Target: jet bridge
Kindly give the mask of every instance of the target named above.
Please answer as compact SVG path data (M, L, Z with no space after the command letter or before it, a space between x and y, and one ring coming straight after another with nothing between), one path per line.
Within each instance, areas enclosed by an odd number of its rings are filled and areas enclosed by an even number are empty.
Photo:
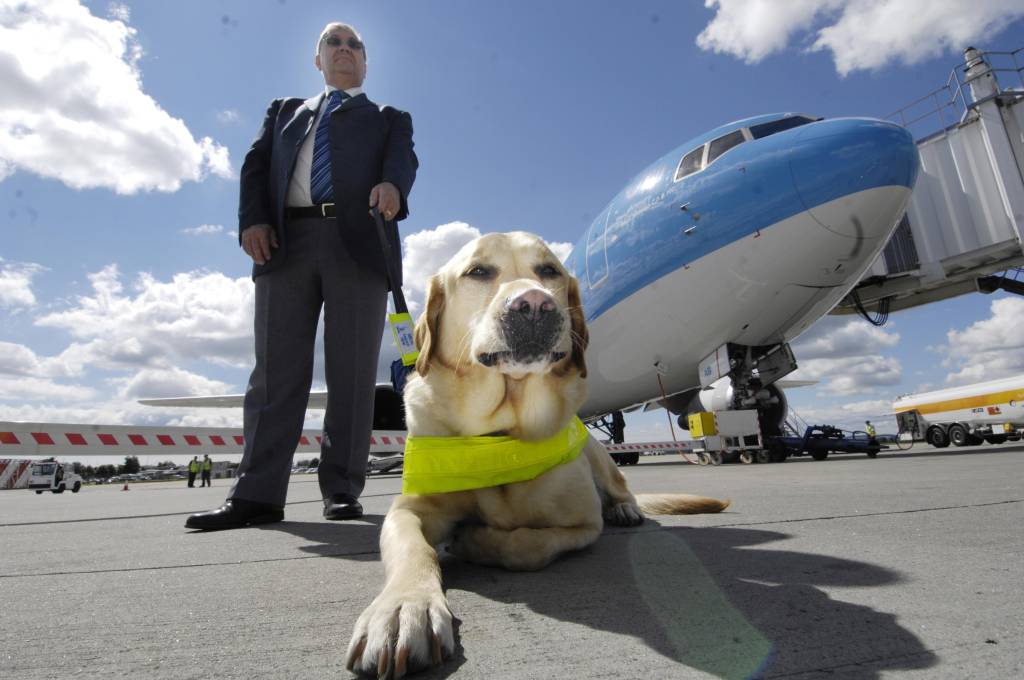
M831 313L836 314L860 313L879 326L888 313L972 292L991 293L999 288L1024 295L1024 252L1021 239L1024 223L1024 47L1011 52L983 52L970 47L964 52L965 63L952 71L946 85L887 117L917 134L921 169L907 212L885 249L855 288ZM1000 88L999 77L1011 85L1006 89Z

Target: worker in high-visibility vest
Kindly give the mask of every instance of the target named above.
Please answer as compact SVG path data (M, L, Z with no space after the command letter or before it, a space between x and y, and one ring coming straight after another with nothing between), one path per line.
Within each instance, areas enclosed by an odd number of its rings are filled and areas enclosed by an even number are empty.
M209 454L204 454L204 459L201 464L201 487L211 486L212 461L208 455Z
M866 428L865 429L870 439L875 439L876 435L876 428L872 425L870 421L865 421Z
M193 488L196 477L200 469L199 461L195 455L189 463L188 468L188 487Z

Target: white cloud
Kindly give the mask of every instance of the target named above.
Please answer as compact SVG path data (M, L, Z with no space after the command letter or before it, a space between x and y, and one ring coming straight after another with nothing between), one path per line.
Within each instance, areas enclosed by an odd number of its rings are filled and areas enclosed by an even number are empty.
M45 269L39 265L31 263L17 263L5 261L0 257L0 308L31 307L36 304L36 299L31 287L32 277Z
M196 227L186 228L181 230L184 234L196 236L201 235L206 235L222 233L224 229L223 225L215 224L203 224Z
M988 380L1024 372L1024 336L1019 329L1024 328L1024 299L1017 297L1007 297L991 301L991 317L972 324L963 330L950 330L947 334L947 345L937 348L939 352L946 355L944 365L954 370L946 376L946 383L956 385Z
M838 73L844 76L854 71L877 69L897 59L910 65L952 51L958 51L992 37L1010 22L1024 15L1024 8L1018 0L876 0L724 0L706 0L704 5L715 10L715 16L696 39L702 49L733 55L751 64L784 50L793 42L806 45L808 51L831 50Z
M31 377L10 377L0 375L0 394L9 395L18 402L48 400L67 401L81 401L95 398L97 394L96 390L82 385L65 385L45 378ZM3 419L16 419L6 417Z
M240 114L237 110L231 109L227 109L217 113L217 118L220 122L228 124L238 122L241 118Z
M900 334L873 326L858 318L825 317L817 323L792 346L800 369L785 378L795 380L817 380L826 382L822 394L845 396L872 392L876 387L899 384L902 376L901 364L895 357L882 355L883 351L898 344Z
M892 413L892 401L884 399L874 399L855 402L850 402L834 405L823 405L799 409L798 414L803 421L809 424L828 424L849 431L864 431L865 420L871 420L876 427L879 433L895 433L897 429L895 418Z
M843 0L787 0L783 2L768 0L705 0L705 6L716 10L716 15L698 36L696 42L701 49L733 55L749 63L755 63L774 53L781 51L787 47L794 33L809 29L819 15L825 14L841 4Z
M209 174L231 177L228 150L208 137L196 140L183 122L163 110L155 100L144 92L138 63L143 53L134 29L126 25L127 11L122 5L111 5L112 19L98 18L76 0L41 0L32 3L0 0L0 145L0 178L12 168L56 179L75 189L102 187L124 194L151 190L176 191L183 181L199 181Z
M177 274L168 282L158 281L148 274L139 274L133 286L134 295L125 293L117 267L112 265L89 276L93 293L78 297L69 309L45 315L35 321L37 325L65 330L83 343L72 347L81 360L106 369L120 368L167 367L171 362L204 361L225 366L251 366L252 352L253 284L248 277L231 279L219 273L190 272Z
M798 352L798 359L832 359L849 356L861 356L875 354L885 349L894 347L898 344L900 337L898 333L874 326L859 318L826 317L818 322L794 344L794 351Z
M548 242L547 245L560 261L564 263L565 260L571 252L574 244L567 242Z
M111 2L108 6L108 15L112 18L127 24L130 20L130 9L126 4L115 2Z
M161 398L194 395L214 395L227 393L230 388L229 384L175 367L168 368L148 368L138 371L130 377L113 379L109 382L118 387L118 397L124 399Z
M18 375L27 376L37 372L39 368L39 360L35 353L29 348L23 345L0 341L0 375Z

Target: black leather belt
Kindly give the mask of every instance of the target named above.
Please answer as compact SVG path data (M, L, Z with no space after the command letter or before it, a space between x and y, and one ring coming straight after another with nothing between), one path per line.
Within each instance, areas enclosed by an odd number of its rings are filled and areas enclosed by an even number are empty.
M335 218L336 214L335 203L324 203L311 206L293 207L286 207L285 214L286 218L291 219L316 218Z

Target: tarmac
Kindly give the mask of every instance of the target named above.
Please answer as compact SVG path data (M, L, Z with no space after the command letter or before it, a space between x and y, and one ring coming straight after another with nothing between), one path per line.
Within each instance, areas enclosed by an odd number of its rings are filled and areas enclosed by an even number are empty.
M695 466L673 456L648 457L623 470L635 492L682 491L732 499L732 506L720 515L651 518L638 528L607 529L596 544L534 573L513 573L442 557L444 584L457 621L455 657L419 678L1007 678L1024 676L1024 445L1007 445L938 450L921 445L906 453L883 452L874 460L858 455L835 455L819 463L803 457L782 464ZM383 585L377 538L383 517L401 482L397 475L370 478L363 496L364 521L324 522L315 475L294 475L284 522L259 528L207 533L184 530L186 515L220 505L231 482L217 479L212 488L187 489L184 482L85 487L79 494L0 493L0 678L19 679L66 677L199 678L348 678L343 657L355 619Z

